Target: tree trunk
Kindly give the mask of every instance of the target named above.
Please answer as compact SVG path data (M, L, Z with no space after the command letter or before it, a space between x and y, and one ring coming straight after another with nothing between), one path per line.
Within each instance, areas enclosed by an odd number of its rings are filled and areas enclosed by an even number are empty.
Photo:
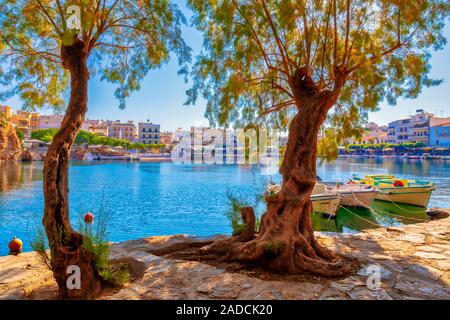
M68 194L68 177L70 150L81 127L87 110L87 102L89 73L86 64L87 58L82 41L77 40L71 46L62 46L61 53L64 67L70 71L71 80L70 85L70 99L61 127L53 139L46 156L44 167L44 194L45 204L43 222L50 246L52 261L52 270L60 291L60 297L64 299L70 298L89 299L97 295L100 290L100 279L93 266L94 254L82 246L83 242L83 236L72 229L69 219ZM81 289L69 289L67 285L68 278L72 273L67 268L72 265L80 267Z
M267 211L262 217L260 232L254 240L236 246L229 256L233 260L251 263L264 263L271 269L278 272L295 273L303 271L324 276L340 276L350 272L353 267L349 262L341 261L330 251L321 246L314 237L311 221L312 204L310 200L311 193L316 181L316 158L317 138L319 130L334 102L331 92L325 91L307 96L303 95L301 100L302 106L290 124L287 146L280 172L283 178L281 189L278 193L272 196L266 196L267 206Z

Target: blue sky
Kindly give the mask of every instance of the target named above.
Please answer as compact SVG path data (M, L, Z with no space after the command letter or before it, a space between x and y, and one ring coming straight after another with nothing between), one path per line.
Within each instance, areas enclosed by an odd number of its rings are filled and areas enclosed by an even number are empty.
M134 92L128 100L126 109L122 110L118 109L118 103L113 94L114 90L113 86L96 78L90 79L89 90L89 109L87 117L91 119L118 120L133 120L137 122L149 120L161 125L161 130L173 130L179 127L187 128L193 125L209 125L204 117L205 101L199 99L194 107L182 105L186 99L185 92L189 85L185 83L183 78L177 75L178 66L174 58L169 63L156 70L151 71L146 77L139 92ZM399 99L396 106L390 106L386 103L380 104L380 111L370 114L369 120L382 125L400 118L406 117L417 109L421 109L441 115L450 117L450 43L443 50L433 53L431 62L432 66L431 77L445 80L439 87L425 88L417 99ZM200 52L202 44L202 36L200 32L190 27L184 27L183 36L188 45L192 48L194 56ZM5 102L15 108L20 107L20 102L16 97ZM181 6L187 17L192 13L183 5L184 1L180 0ZM446 38L450 41L450 25L447 24L445 31Z

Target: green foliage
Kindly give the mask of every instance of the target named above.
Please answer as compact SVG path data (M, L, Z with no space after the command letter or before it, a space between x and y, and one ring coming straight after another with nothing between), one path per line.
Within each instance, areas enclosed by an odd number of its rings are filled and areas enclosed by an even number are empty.
M228 211L225 213L230 223L233 231L232 235L237 235L241 233L245 227L243 223L240 209L243 207L249 206L253 207L255 214L256 221L255 226L256 232L259 230L261 218L262 213L266 210L264 195L267 183L267 181L263 180L259 182L256 181L256 177L254 177L252 197L244 198L233 192L229 188L227 191L227 196L229 207Z
M15 131L18 138L21 142L23 141L25 137L24 133L20 129L16 127Z
M244 230L245 226L242 221L241 213L240 210L241 208L246 206L246 204L240 199L229 191L228 190L227 195L227 196L229 203L230 208L229 209L226 213L226 215L229 220L231 224L232 230L232 235L234 236L240 234Z
M87 63L91 77L97 77L113 84L117 87L115 94L121 108L125 108L125 100L134 91L139 90L141 81L148 72L169 61L170 53L174 53L178 60L181 74L186 74L187 64L191 57L191 51L181 36L181 27L187 23L177 5L168 0L157 0L129 1L121 0L87 1L58 0L54 1L40 0L27 1L15 0L0 0L0 97L0 101L16 95L22 100L24 109L32 109L50 107L60 111L66 105L62 95L69 87L69 71L63 67L62 46L69 46L78 40L83 41L88 58ZM78 5L81 15L81 29L70 28L67 23L72 16L67 8L72 5Z
M127 263L123 262L114 262L110 261L110 244L107 239L107 225L110 220L109 211L105 204L104 198L102 199L101 204L95 215L94 225L85 223L81 214L79 221L79 232L83 237L83 242L82 246L91 252L93 252L95 257L94 264L95 269L105 282L115 287L119 287L129 281L130 276ZM45 232L42 225L38 224L35 231L36 237L30 242L33 249L37 253L40 260L51 270L53 270L53 260L48 248ZM57 238L58 239L54 245L58 246L62 244L63 235L60 234Z
M99 145L108 146L114 147L121 146L127 149L135 149L144 150L164 148L166 146L163 144L151 144L133 143L123 139L119 139L103 136L85 131L80 130L75 140L75 144ZM58 129L40 129L36 130L31 133L31 138L40 140L46 142L51 142Z
M57 133L58 129L50 128L48 129L41 129L35 130L31 132L31 138L34 139L40 140L49 143L47 142L51 142L56 133Z
M260 1L229 0L190 0L189 4L195 13L194 25L204 33L204 51L198 56L193 72L194 84L188 92L188 103L193 103L200 95L207 100L206 115L212 124L242 126L249 124L259 124L268 123L278 128L286 128L297 108L304 108L298 92L304 90L295 80L297 74L307 74L315 90L336 96L337 100L328 117L327 124L336 132L319 148L323 151L332 150L331 155L336 155L336 147L329 149L332 143L339 144L347 137L358 135L369 111L375 111L382 100L394 105L399 97L416 98L423 87L438 85L442 81L429 78L431 50L442 49L446 42L442 32L450 10L450 6L447 0L426 0L418 2L385 0L321 1L294 0Z
M364 149L375 149L396 148L402 148L409 149L420 148L425 146L425 144L420 142L418 143L406 142L408 143L402 143L398 144L392 143L368 144L355 144L347 145L346 148L347 150Z

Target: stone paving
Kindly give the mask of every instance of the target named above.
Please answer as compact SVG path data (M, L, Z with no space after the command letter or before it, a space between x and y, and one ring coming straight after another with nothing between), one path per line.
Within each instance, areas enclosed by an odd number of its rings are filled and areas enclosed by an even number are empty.
M358 259L363 267L354 275L341 279L321 279L295 282L264 280L238 273L230 273L218 268L198 262L167 259L153 255L149 251L175 243L187 241L204 241L206 238L194 238L183 235L163 237L153 237L113 244L112 249L112 259L128 259L134 279L122 289L115 292L102 295L99 299L275 299L379 299L383 300L398 299L450 299L450 217L425 223L397 227L373 229L356 234L340 234L320 232L315 233L322 244L344 255ZM25 253L18 257L0 257L0 299L50 299L56 297L56 287L50 273L36 258L35 253ZM375 274L380 269L380 282Z

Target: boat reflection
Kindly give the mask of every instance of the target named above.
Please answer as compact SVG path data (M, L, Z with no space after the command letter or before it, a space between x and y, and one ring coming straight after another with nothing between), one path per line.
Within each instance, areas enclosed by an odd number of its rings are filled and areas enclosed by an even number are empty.
M314 230L320 231L339 232L355 232L382 226L393 226L405 224L410 224L430 220L426 213L426 208L423 208L410 205L374 200L371 205L371 209L365 209L341 207L338 212L335 218L326 217L318 213L312 213L312 221Z

